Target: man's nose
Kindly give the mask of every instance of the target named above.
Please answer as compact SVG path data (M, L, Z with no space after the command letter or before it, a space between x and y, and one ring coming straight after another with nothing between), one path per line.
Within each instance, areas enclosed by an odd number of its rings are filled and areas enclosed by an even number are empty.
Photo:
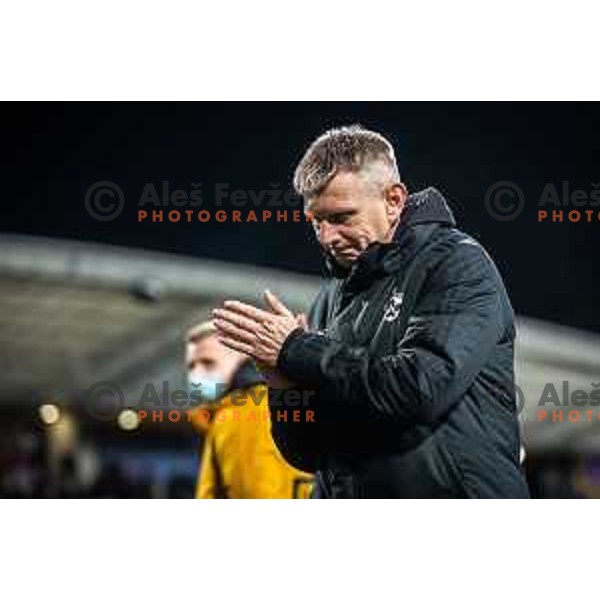
M318 227L318 235L320 244L327 248L329 248L339 237L338 231L336 226L325 221L322 221Z

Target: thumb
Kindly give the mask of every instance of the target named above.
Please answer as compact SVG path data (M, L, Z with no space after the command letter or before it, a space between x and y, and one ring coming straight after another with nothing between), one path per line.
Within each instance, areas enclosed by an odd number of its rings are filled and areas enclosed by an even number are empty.
M301 313L296 316L296 318L297 324L301 327L306 330L308 329L308 322L307 317L305 313Z
M266 305L270 310L276 314L283 316L293 316L292 312L271 292L267 289L264 293L264 297Z

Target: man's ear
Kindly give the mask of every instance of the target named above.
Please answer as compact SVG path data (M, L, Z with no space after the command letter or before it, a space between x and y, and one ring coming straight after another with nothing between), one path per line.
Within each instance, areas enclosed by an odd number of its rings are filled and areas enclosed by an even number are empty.
M395 219L401 214L404 209L408 195L408 191L404 183L399 182L390 186L385 192L386 202L386 209L390 218Z

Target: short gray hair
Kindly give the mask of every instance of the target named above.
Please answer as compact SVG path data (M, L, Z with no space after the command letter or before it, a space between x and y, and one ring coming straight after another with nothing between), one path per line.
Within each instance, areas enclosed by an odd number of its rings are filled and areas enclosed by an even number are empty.
M328 130L312 143L299 163L295 171L293 183L297 193L307 199L319 194L334 176L341 171L358 172L371 165L378 162L384 163L389 170L391 177L397 182L401 181L393 147L387 139L378 133L364 128L360 125L355 124Z

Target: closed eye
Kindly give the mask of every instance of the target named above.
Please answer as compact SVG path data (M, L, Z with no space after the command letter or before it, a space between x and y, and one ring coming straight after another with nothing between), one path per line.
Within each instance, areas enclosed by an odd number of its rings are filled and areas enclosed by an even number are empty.
M352 215L353 213L348 212L346 213L339 213L331 215L328 219L328 221L332 224L342 224L348 221Z
M355 213L355 211L347 211L345 212L334 213L327 215L322 215L314 214L313 219L314 223L318 224L323 221L326 221L331 224L342 224L347 222Z

